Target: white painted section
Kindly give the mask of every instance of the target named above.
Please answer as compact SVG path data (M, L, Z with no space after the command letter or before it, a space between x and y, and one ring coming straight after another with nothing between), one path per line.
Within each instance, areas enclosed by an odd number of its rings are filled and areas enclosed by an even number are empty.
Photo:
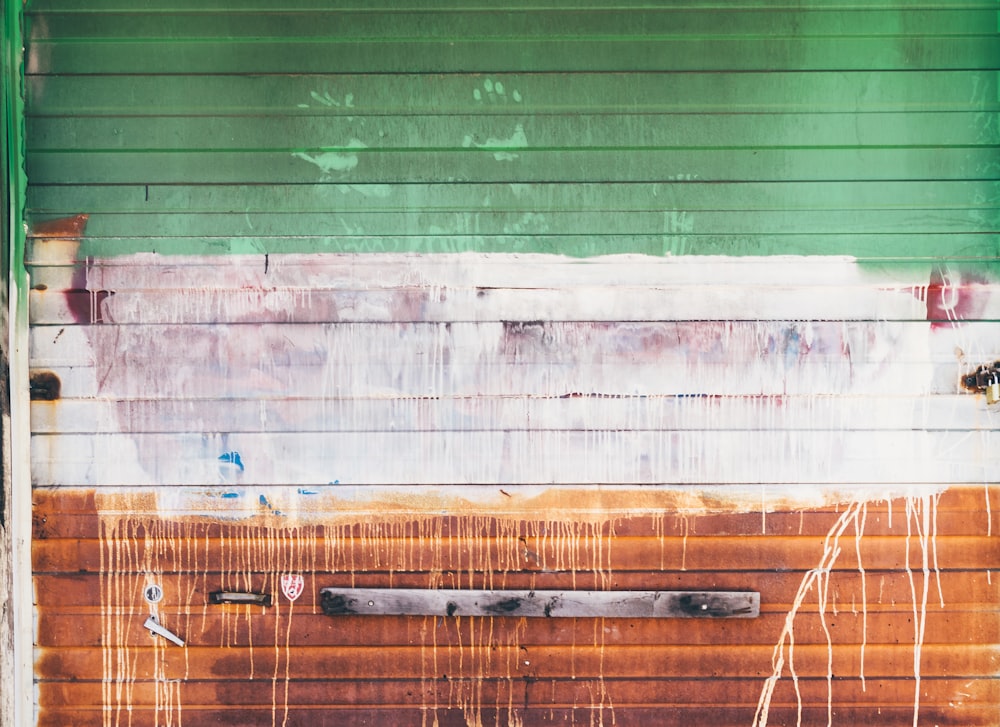
M507 396L479 397L479 408L495 430L523 431L528 421L532 431L641 429L651 431L729 430L814 431L842 430L853 422L863 422L866 430L990 431L1000 427L1000 406L988 406L984 395L911 393L897 394L750 396L609 396L547 397ZM125 401L106 399L66 399L58 402L32 401L31 427L35 434L134 433L177 433L195 424L198 431L239 433L358 432L378 421L391 430L454 432L468 429L470 401L461 397L327 399L318 397L256 400L212 397L182 400L142 397Z
M647 432L633 431L552 431L415 433L396 432L263 434L193 433L172 435L36 435L31 442L36 486L252 484L256 485L381 484L436 485L575 484L698 485L756 483L837 485L871 481L956 484L1000 480L1000 432L962 432L833 430L817 432L784 431ZM230 452L239 452L243 471L218 460Z
M28 310L20 303L23 292L19 290L17 276L11 275L9 280L10 324L8 335L10 377L11 430L11 500L9 509L13 578L15 585L12 596L14 634L12 687L13 727L25 727L36 724L35 684L33 668L34 606L31 556L32 520L30 433Z
M490 488L540 486L718 488L744 503L748 484L759 507L762 488L779 488L782 501L816 504L851 488L851 500L871 486L880 499L890 487L921 490L1000 479L994 412L980 397L960 391L960 375L1000 356L1000 327L979 321L1000 304L994 285L977 275L948 270L935 286L930 266L860 267L848 258L652 258L625 256L576 260L540 255L286 255L176 259L148 254L94 261L86 270L87 289L115 292L111 297L91 297L102 324L68 326L75 311L59 299L58 285L70 287L75 243L49 242L35 246L36 275L54 284L35 297L42 305L31 333L32 366L57 373L63 388L59 402L35 402L32 453L35 485L191 487L258 488L266 501L287 499L285 490L379 486ZM942 325L925 320L931 310L953 321ZM286 512L300 507L295 497L285 503Z

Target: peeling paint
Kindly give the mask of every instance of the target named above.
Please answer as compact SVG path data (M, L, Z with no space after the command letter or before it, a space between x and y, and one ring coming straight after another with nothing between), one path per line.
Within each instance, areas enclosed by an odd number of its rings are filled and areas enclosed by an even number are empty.
M635 565L634 536L644 528L653 533L654 565L644 578L683 573L685 559L706 577L706 558L719 547L718 529L737 514L729 507L699 514L699 535L694 536L683 510L607 511L603 521L578 522L570 510L548 520L484 513L463 514L454 501L446 518L429 510L423 517L369 503L366 516L326 502L320 517L277 522L262 515L226 521L202 512L179 513L153 493L109 492L95 495L101 519L102 642L105 646L107 724L124 724L134 686L148 672L130 654L147 636L137 627L148 607L142 593L151 579L163 584L165 596L156 609L195 648L207 645L200 634L222 608L221 646L229 654L217 668L271 683L275 724L289 715L289 691L298 671L292 637L298 604L279 602L272 608L207 605L205 594L214 589L278 592L282 573L304 573L307 593L301 613L318 613L315 594L332 579L350 585L382 572L390 588L399 578L407 587L502 588L554 578L580 589L614 589ZM910 679L914 687L913 721L920 715L922 661L931 609L927 598L936 578L943 602L942 569L963 571L967 566L937 559L939 506L951 492L902 498L907 517L887 545L866 546L875 529L885 534L888 501L852 501L821 513L829 525L818 564L810 568L808 547L796 552L804 574L795 593L774 650L773 673L764 683L754 725L769 724L772 695L780 679L790 677L803 724L803 672L812 683L825 674L827 724L838 724L833 711L849 694L864 694L874 677L864 655L873 647L869 639L869 574L862 560L863 549L877 571L902 562L903 578L894 588L893 613L912 614ZM414 623L425 724L431 724L447 710L460 709L467 725L487 724L483 710L499 710L519 724L524 690L530 695L553 663L534 650L535 638L524 619L458 617L444 620L426 617ZM577 643L576 678L588 678L592 724L614 724L616 681L604 679L621 657L604 661L621 640L608 634L629 624L613 619L593 619L590 641ZM177 683L156 705L179 714L188 670L170 658L176 653L163 646L163 683ZM854 568L850 600L858 603L858 640L841 633L846 613L837 606ZM803 510L772 511L773 527L796 529ZM843 672L842 644L856 649L858 670L852 679ZM768 563L748 550L739 565L760 571ZM966 520L950 503L947 533ZM258 619L273 629L263 642L253 636ZM884 644L878 643L877 680L886 672ZM740 527L752 532L755 511L748 509ZM876 614L886 609L883 575ZM673 557L661 562L664 539ZM764 604L781 596L764 591ZM892 666L905 676L905 661ZM951 626L933 637L939 643ZM809 624L810 608L819 622Z
M991 483L997 479L992 412L957 386L970 365L996 357L1000 333L968 321L935 327L910 289L930 274L924 269L890 285L847 260L785 259L782 269L809 281L773 292L759 261L717 258L696 268L687 260L602 259L541 272L552 260L448 255L429 268L418 258L395 258L382 269L345 256L271 255L247 265L204 259L125 258L87 262L88 287L116 292L100 301L100 326L53 307L58 336L47 330L32 341L35 366L60 376L60 399L35 403L34 466L38 492L70 487L91 493L99 523L104 725L123 726L152 678L157 719L179 724L198 681L248 675L255 687L269 688L272 725L294 723L302 676L329 662L358 672L344 682L360 689L382 665L367 655L350 666L310 651L299 630L317 613L316 592L325 585L473 588L634 588L638 579L719 579L719 562L749 580L772 570L787 592L775 605L771 676L762 645L728 655L763 680L754 717L753 694L739 696L757 727L796 712L800 724L823 718L833 726L838 699L874 700L880 680L904 674L887 663L885 608L913 619L907 677L914 685L913 721L926 712L928 654L940 659L929 581L935 579L942 610L954 571L979 568L965 550L938 550L938 503L971 486L986 497L985 515L970 526L992 534ZM596 725L612 725L637 699L622 672L660 673L662 653L681 659L726 640L699 632L671 652L668 638L640 654L619 618L574 625L570 643L546 643L525 623L498 617L393 622L385 649L413 648L400 667L420 688L408 696L427 724L522 724L538 705L557 704ZM873 295L893 312L886 320L784 320L766 316L718 322L718 301L680 321L684 299L699 300L708 274L732 290L752 289L782 308L815 298L814 284L830 284L837 306L857 294ZM165 589L156 613L190 645L182 652L155 641L148 665L144 589L153 580ZM609 285L648 292L643 315L590 316L615 296L592 294ZM65 256L55 267L75 272L78 239L36 237L38 256ZM215 590L276 594L271 608L207 603ZM283 574L303 573L307 588L299 603L277 598ZM676 310L656 312L660 285L674 286ZM556 271L563 282L554 298L536 297ZM975 283L985 311L996 304L990 284ZM846 649L856 650L856 675L842 673ZM60 291L53 276L36 292L39 298Z

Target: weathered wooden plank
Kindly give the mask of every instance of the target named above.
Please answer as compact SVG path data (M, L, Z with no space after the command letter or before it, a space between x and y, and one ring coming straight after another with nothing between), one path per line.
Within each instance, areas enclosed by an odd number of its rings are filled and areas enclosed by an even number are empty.
M755 592L685 591L526 591L494 590L478 591L435 589L398 589L323 588L321 592L321 607L327 616L358 615L381 616L472 616L574 618L756 618L760 611L760 594Z

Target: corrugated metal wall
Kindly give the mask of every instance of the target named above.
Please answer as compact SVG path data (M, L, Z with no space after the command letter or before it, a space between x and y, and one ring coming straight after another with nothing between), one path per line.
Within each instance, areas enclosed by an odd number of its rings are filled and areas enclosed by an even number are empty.
M959 385L961 376L1000 357L997 5L993 2L885 3L659 2L626 7L586 0L561 7L511 0L496 8L458 3L224 3L37 0L28 5L27 107L33 384L34 574L39 725L679 724L995 725L998 706L1000 475L997 409ZM551 619L324 616L320 587L759 590L762 616L751 620ZM272 607L209 604L216 590L272 593ZM178 647L142 629L150 613L187 643ZM280 575L304 575L306 592L294 603L281 593ZM164 599L148 604L143 592L155 583Z

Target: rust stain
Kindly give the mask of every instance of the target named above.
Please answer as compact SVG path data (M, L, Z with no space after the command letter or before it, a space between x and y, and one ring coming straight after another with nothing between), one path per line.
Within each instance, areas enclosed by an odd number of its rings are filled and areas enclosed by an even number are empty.
M59 399L61 394L61 382L59 378L55 373L48 371L35 371L30 373L29 379L30 399L33 401L55 401Z
M976 392L984 392L990 385L1000 383L1000 361L996 361L988 364L983 364L979 366L972 372L961 376L960 381L962 387L969 391Z
M172 512L160 493L96 493L94 501L78 504L99 522L101 627L106 725L125 725L127 716L151 700L162 720L192 722L184 701L207 668L224 680L249 678L270 689L273 724L293 723L300 680L329 658L309 648L308 619L323 616L317 589L334 584L477 588L540 587L555 579L586 589L620 589L632 579L719 578L705 569L705 550L715 551L718 533L744 533L746 560L726 566L758 572L777 567L751 546L750 536L759 534L759 512L742 515L697 498L672 497L690 510L639 510L592 491L590 502L580 502L581 493L555 490L536 497L552 509L553 518L530 518L472 504L470 513L405 512L398 500L385 512L337 512L346 502L330 500L317 509L330 519L255 515L244 520ZM926 644L947 643L956 603L967 598L941 577L943 568L960 566L938 558L940 503L948 503L947 528L965 527L971 489L957 503L951 491L903 498L893 504L906 515L887 523L893 508L860 500L810 512L805 536L798 535L803 510L776 511L767 524L801 540L803 564L818 539L817 560L779 576L789 590L761 589L774 631L735 641L728 623L694 641L706 669L748 669L761 675L756 724L826 721L842 725L847 702L877 699L881 678L909 679L912 716L939 719L941 706L920 694L936 690L938 650L927 667ZM348 641L358 676L382 669L417 680L408 693L424 724L532 724L534 711L566 699L546 696L546 681L580 685L574 709L584 710L593 724L613 724L624 719L644 688L624 685L621 671L653 669L660 651L685 635L673 629L660 635L660 642L628 651L628 623L618 619L583 620L573 628L573 645L560 653L532 630L551 628L501 616L394 619ZM308 593L299 606L277 595L273 608L208 604L210 592L220 590L280 593L281 574L304 574ZM166 596L156 608L165 625L184 636L193 652L152 640L139 627L150 607L141 595L152 580L163 585ZM382 645L390 651L402 642L415 650L415 658L389 665L363 645ZM609 516L578 520L574 514L611 501L620 508ZM718 663L711 661L709 645L745 643ZM864 540L889 534L891 539L875 559ZM909 651L909 657L886 663L886 641ZM654 564L647 573L619 573L616 563ZM650 553L639 561L612 558L613 548ZM896 583L889 594L883 574L887 563L898 563ZM35 528L49 535L60 526L42 512ZM770 637L774 646L770 678L763 642ZM885 620L894 614L905 621L887 635ZM137 696L150 679L158 686L153 697ZM742 695L743 704L752 718L751 695ZM662 497L640 500L645 505L667 503ZM702 573L683 570L696 561ZM151 649L151 663L136 656ZM935 677L926 688L924 669Z
M74 216L44 221L33 224L28 234L32 238L63 239L78 239L82 237L89 218L89 214L79 214Z
M989 289L989 280L985 275L967 270L951 269L946 266L939 266L932 270L928 284L924 289L915 291L915 295L926 302L926 317L933 329L958 327L965 321L981 318L987 304Z
M62 291L67 307L78 324L88 325L106 322L103 303L115 292L92 287L90 280L90 261L76 259L69 287ZM74 216L45 221L34 224L29 232L29 238L33 240L61 240L79 243L84 235L89 215L79 214ZM37 291L46 291L46 285L34 286Z

